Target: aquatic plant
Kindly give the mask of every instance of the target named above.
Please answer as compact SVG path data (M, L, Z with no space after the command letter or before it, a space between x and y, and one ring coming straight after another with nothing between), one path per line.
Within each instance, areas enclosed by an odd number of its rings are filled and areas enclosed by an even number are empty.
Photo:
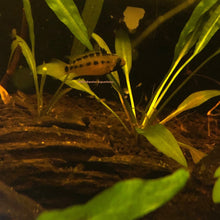
M220 203L220 167L218 167L215 172L214 174L214 178L218 178L217 179L214 185L212 197L214 202L216 203Z
M127 86L129 99L126 98L123 90L120 85L120 80L117 71L107 74L107 78L113 82L112 86L117 92L125 112L129 120L131 129L134 134L137 133L146 137L150 143L154 145L157 149L178 162L184 166L187 166L187 163L179 145L188 149L192 155L196 155L201 158L202 153L191 147L181 142L177 142L172 134L163 124L184 111L197 107L209 99L216 96L220 95L220 90L206 90L196 92L190 95L178 106L176 110L158 123L158 115L171 99L193 75L213 57L220 53L219 49L198 66L176 89L168 98L164 99L165 95L177 77L188 63L190 62L202 51L219 28L220 11L220 7L217 0L208 1L206 0L201 0L194 10L190 18L183 29L176 45L173 61L171 66L168 72L150 99L139 122L136 116L136 111L134 103L131 85L130 86L129 74L132 67L132 44L126 31L121 29L117 30L115 44L116 54L123 58L126 62L123 68ZM64 82L72 88L78 89L86 92L93 96L112 112L121 122L128 132L130 130L110 107L98 97L94 93L85 82L79 84L83 80L67 79L64 69L65 65L62 66L54 63L49 63L38 66L38 73L42 74L43 68L47 69L47 74L52 76ZM62 2L62 7L55 6L58 2L54 0L52 8L52 3L47 2L51 9L57 14L59 19L71 29L72 22L65 23L68 19L67 9L73 7L70 2L66 3ZM109 54L111 52L107 45L101 37L94 33L91 35L96 41L100 47L105 49ZM84 45L91 49L85 42ZM87 21L89 17L83 19ZM79 35L78 39L81 39Z
M74 220L84 219L109 220L113 219L116 220L131 220L139 218L155 210L164 204L168 201L177 193L183 188L186 183L189 176L189 172L183 169L179 169L171 175L157 179L149 180L138 179L138 178L122 181L117 183L113 186L99 194L85 204L72 206L62 210L58 210L46 211L38 216L37 220L65 220L69 219Z
M142 114L141 120L137 119L133 96L129 78L129 74L132 67L132 44L126 31L121 29L116 30L115 50L116 48L115 63L107 77L112 83L112 87L117 91L120 100L130 124L130 128L134 135L139 134L147 138L150 143L156 147L159 151L172 158L185 167L187 163L179 145L188 149L192 155L204 155L192 147L177 141L169 130L163 125L168 121L182 112L198 106L213 97L220 95L220 90L206 90L196 92L190 95L180 104L176 110L158 123L158 115L169 101L196 72L212 58L220 53L220 48L195 69L168 98L164 99L165 94L186 65L191 61L202 51L219 28L220 11L220 7L217 0L208 1L206 0L201 0L194 10L189 20L182 31L175 49L174 58L171 66L168 72L152 96ZM61 61L46 63L36 67L35 54L34 24L31 12L31 8L29 0L23 0L24 9L29 27L29 32L31 43L31 49L22 38L15 34L15 39L12 44L11 58L18 45L20 46L30 68L33 74L37 98L38 110L39 115L47 113L60 97L70 91L72 88L86 92L93 96L117 117L128 133L130 133L129 129L118 115L101 99L92 91L84 79L74 79L75 76L86 75L86 73L78 74L74 73L75 66L71 63L82 59L82 57L92 57L97 53L85 54L74 60L77 55L84 53L85 49L94 50L90 40L91 36L98 44L102 48L106 51L108 56L114 57L109 48L102 38L93 32L102 8L103 0L91 1L93 0L87 0L82 13L83 20L75 4L72 0L61 1L53 0L45 0L49 7L54 11L57 16L69 29L75 37L71 51L70 64L67 64ZM47 107L43 110L43 89L45 81L47 75L53 76L62 82ZM119 60L119 66L123 66L128 92L128 100L126 97L123 90L120 85L120 80L117 71L113 71L117 64L117 60ZM37 72L42 75L39 87ZM64 84L66 84L71 88L62 89ZM90 62L85 63L90 65Z

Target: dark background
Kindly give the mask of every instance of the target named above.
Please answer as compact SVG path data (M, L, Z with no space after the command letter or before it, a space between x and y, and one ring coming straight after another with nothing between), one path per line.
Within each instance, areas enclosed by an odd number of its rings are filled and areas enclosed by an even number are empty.
M186 22L190 16L195 5L192 6L163 24L144 41L136 51L138 58L134 61L130 76L136 102L140 102L140 97L146 96L149 98L152 93L163 78L172 62L174 47L178 40L179 35ZM73 37L68 29L59 21L54 13L49 9L44 0L31 0L32 11L34 20L36 45L36 54L37 64L42 64L43 61L49 61L53 58L64 60L65 56L69 55L71 49ZM101 16L95 30L107 43L114 52L114 31L119 25L119 21L122 17L126 6L133 6L145 8L145 18L141 20L139 28L135 33L130 36L132 40L159 16L183 1L181 0L144 0L134 1L105 0ZM1 78L6 71L9 55L10 55L11 33L12 28L16 28L19 34L22 14L22 0L8 0L6 1L0 1L0 74ZM174 106L187 96L192 92L204 89L220 89L219 85L199 76L195 76L187 84L177 96L172 101L171 106ZM186 76L186 72L194 69L209 55L216 50L219 45L219 31L208 45L208 46L182 73L174 85L174 87ZM219 56L213 59L203 68L198 73L220 81L219 72ZM99 85L94 87L96 93L101 96L112 100L116 97L112 89L106 85ZM46 86L46 90L50 92L55 90L58 83L51 79ZM83 7L84 1L75 1L80 11ZM141 82L143 86L136 88L136 85ZM20 63L26 65L24 58Z

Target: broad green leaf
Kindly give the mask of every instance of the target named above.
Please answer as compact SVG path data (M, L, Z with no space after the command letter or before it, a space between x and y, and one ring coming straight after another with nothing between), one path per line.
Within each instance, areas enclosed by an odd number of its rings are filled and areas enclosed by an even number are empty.
M92 50L92 46L89 40L89 39L86 27L84 24L77 7L76 6L73 0L45 0L49 7L52 9L59 19L59 20L65 24L76 38L89 49Z
M199 53L207 44L215 33L217 32L220 27L220 5L218 5L214 10L209 13L211 14L209 19L205 24L202 31L199 39L196 45L194 53L195 54Z
M186 98L178 107L178 108L163 120L159 123L163 124L170 120L174 117L176 117L176 116L184 111L197 107L205 102L210 99L216 96L220 96L220 90L202 90L204 91L200 91L193 93Z
M134 179L123 181L117 183L112 187L108 189L96 196L91 200L84 205L73 206L63 210L57 210L45 212L40 215L36 220L80 220L84 219L97 220L131 220L139 218L153 211L164 204L172 198L179 190L183 188L186 182L189 177L189 172L183 169L179 169L174 173L168 176L161 178L153 180Z
M214 177L215 178L220 178L220 167L218 167L215 172Z
M215 172L214 177L217 178L217 179L214 185L212 196L214 203L220 203L220 168L219 166Z
M122 29L118 29L116 32L115 46L116 52L117 54L123 58L126 62L126 63L123 68L124 68L125 72L125 74L127 74L129 75L132 64L132 49L130 39L127 33L127 32Z
M183 49L184 48L193 32L197 29L199 22L199 20L203 17L206 12L210 10L210 8L218 1L216 0L201 0L194 10L190 18L183 29L181 33L177 45L176 43L174 59L175 61L178 56ZM186 54L193 45L192 43L187 49L183 55Z
M170 131L164 126L160 124L156 124L146 129L136 129L138 133L146 137L149 142L160 151L166 155L166 156L170 157L175 160L182 165L186 167L187 167L187 163L185 158L176 140Z
M29 27L29 31L30 39L32 47L32 52L34 56L35 51L34 53L35 43L34 27L34 25L31 9L30 1L28 0L23 0L24 9L26 17L27 22Z
M214 203L220 203L220 178L218 178L215 183L214 185L213 192L212 196Z
M89 39L93 32L99 19L101 12L104 0L86 0L82 13L82 18L86 27L87 27ZM75 38L73 42L73 45L71 51L71 56L75 56L79 55L83 53L85 49L85 46L80 43L78 39Z

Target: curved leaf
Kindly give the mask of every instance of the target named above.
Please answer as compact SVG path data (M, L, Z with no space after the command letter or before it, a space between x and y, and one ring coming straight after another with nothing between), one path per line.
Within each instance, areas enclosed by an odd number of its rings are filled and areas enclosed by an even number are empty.
M123 181L117 183L112 187L106 190L92 199L87 204L74 206L63 210L58 210L46 212L42 213L36 220L50 220L54 219L59 220L80 220L84 219L97 220L131 220L139 218L151 212L161 206L172 198L180 189L184 187L189 176L189 172L183 169L180 169L171 175L161 178L153 180L134 179Z
M215 172L214 177L217 178L217 179L214 185L212 196L214 202L216 203L220 203L220 168L219 166Z
M187 163L185 158L176 140L170 131L164 126L160 124L156 124L156 125L150 127L146 129L136 129L138 133L142 135L147 138L150 143L160 151L169 157L170 157L175 160L182 165L186 167L187 167Z
M175 117L179 114L183 112L184 111L197 107L205 102L210 99L216 96L220 96L220 90L202 90L204 91L200 91L193 93L186 98L178 107L178 108L163 120L159 123L163 124Z
M187 43L189 39L193 32L197 29L199 21L204 15L217 1L218 0L201 0L194 10L190 18L183 29L181 33L177 45L176 43L174 59L175 61L178 55L179 56L180 53ZM185 55L193 45L192 43L187 49L187 51L185 51Z
M210 12L211 15L209 19L205 24L203 28L198 41L196 45L196 47L194 53L195 54L199 53L207 44L215 33L217 32L220 27L220 5L219 5L214 9L215 10Z
M100 16L104 0L86 0L82 13L82 18L86 27L87 27L89 39L91 36L91 35L93 32ZM71 55L72 57L77 56L83 53L85 49L85 46L81 44L78 40L79 39L74 38L73 45L71 49Z
M49 7L52 9L59 19L59 20L65 24L76 38L89 49L92 50L92 46L89 40L87 30L84 24L77 7L76 6L73 0L45 0Z
M34 29L34 25L31 9L30 1L28 0L23 0L24 10L25 11L26 19L28 23L29 28L29 32L32 48L32 52L34 56L35 40Z

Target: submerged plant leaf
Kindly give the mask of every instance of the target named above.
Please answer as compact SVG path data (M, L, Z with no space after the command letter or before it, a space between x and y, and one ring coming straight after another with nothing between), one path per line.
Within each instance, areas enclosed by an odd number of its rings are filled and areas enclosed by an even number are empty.
M23 54L27 62L29 67L31 70L32 71L35 82L37 81L37 79L36 64L35 59L32 52L25 41L20 37L17 34L16 37L16 41L15 39L12 43L12 50L13 52L18 45L22 48L21 49ZM37 87L38 89L38 86Z
M187 43L189 39L193 32L197 29L199 21L204 15L207 11L209 11L212 6L218 1L216 0L201 0L194 10L190 18L183 29L181 33L177 45L176 43L174 59L175 61L178 55L179 56L180 53ZM193 43L191 46L187 48L187 51L185 51L185 55L188 52L193 45Z
M89 49L92 50L92 46L89 40L89 39L86 26L84 24L77 7L76 6L73 0L45 0L48 5L54 12L60 20L62 22L65 24L76 38Z
M142 129L136 128L137 132L147 138L148 141L155 147L160 151L166 155L166 156L170 157L182 165L186 167L187 167L187 163L185 158L176 140L170 131L164 126L160 124L156 124L146 129Z
M124 65L125 74L127 74L129 75L131 69L132 61L132 49L130 39L127 33L127 32L122 29L118 29L116 32L115 47L117 55L123 57L126 62L125 67Z
M132 116L130 117L136 118L135 106L133 98L133 95L130 82L129 75L131 69L132 63L132 48L131 44L130 39L127 32L126 31L122 29L118 29L116 32L115 47L116 53L120 56L125 60L125 64L122 68L124 71L127 87L130 100L130 103L132 111Z
M182 147L189 150L190 153L194 163L198 163L200 160L206 156L207 156L207 154L201 151L196 149L193 147L189 145L178 141L178 144Z
M196 45L194 53L196 54L198 53L205 47L212 37L217 31L220 27L220 6L218 3L218 6L212 11L209 13L211 14L209 20L205 23L198 41Z
M35 40L34 29L34 25L31 9L30 1L28 0L23 0L24 9L26 17L27 23L28 23L29 31L30 38L32 47L32 52L34 56Z
M81 15L85 25L87 28L89 39L91 36L91 35L93 32L99 19L99 17L101 13L104 0L86 0L83 10ZM85 46L80 43L78 39L75 38L73 42L73 45L71 51L71 56L73 57L81 54L84 53L85 47Z
M105 50L106 52L111 54L111 52L108 46L105 42L100 36L95 33L93 33L92 36L93 39L97 42L99 46ZM120 80L118 74L118 72L116 71L114 71L109 74L107 76L109 80L112 80L111 76L109 79L109 77L110 75L114 77L114 81L116 81L119 86L120 84ZM116 86L115 84L113 85L117 87L113 87L118 90L117 84Z
M219 166L215 172L214 177L217 178L217 179L214 185L212 196L214 202L216 203L220 203L220 168Z
M220 178L220 167L218 167L215 172L214 177L215 178Z
M91 90L87 82L83 79L72 80L73 76L74 78L74 73L71 73L67 78L67 76L64 71L66 64L63 62L59 60L55 60L54 62L48 63L43 64L37 67L37 72L42 75L45 74L45 70L47 74L63 82L72 88L85 92L96 98L96 100L100 102L117 118L121 123L128 133L130 133L129 132L126 126L117 114L101 99Z
M161 178L153 180L134 179L123 181L117 183L112 187L108 189L96 196L91 200L84 205L79 205L67 208L68 209L50 211L42 213L36 220L50 220L54 219L59 220L80 220L84 219L97 220L131 220L139 218L151 212L161 206L172 198L180 189L184 187L189 176L189 172L183 169L180 169L171 175Z
M188 96L178 107L178 108L163 120L159 123L163 124L175 117L179 114L183 112L184 111L197 107L205 102L210 99L216 96L220 96L220 90L205 90L201 91L195 92Z

